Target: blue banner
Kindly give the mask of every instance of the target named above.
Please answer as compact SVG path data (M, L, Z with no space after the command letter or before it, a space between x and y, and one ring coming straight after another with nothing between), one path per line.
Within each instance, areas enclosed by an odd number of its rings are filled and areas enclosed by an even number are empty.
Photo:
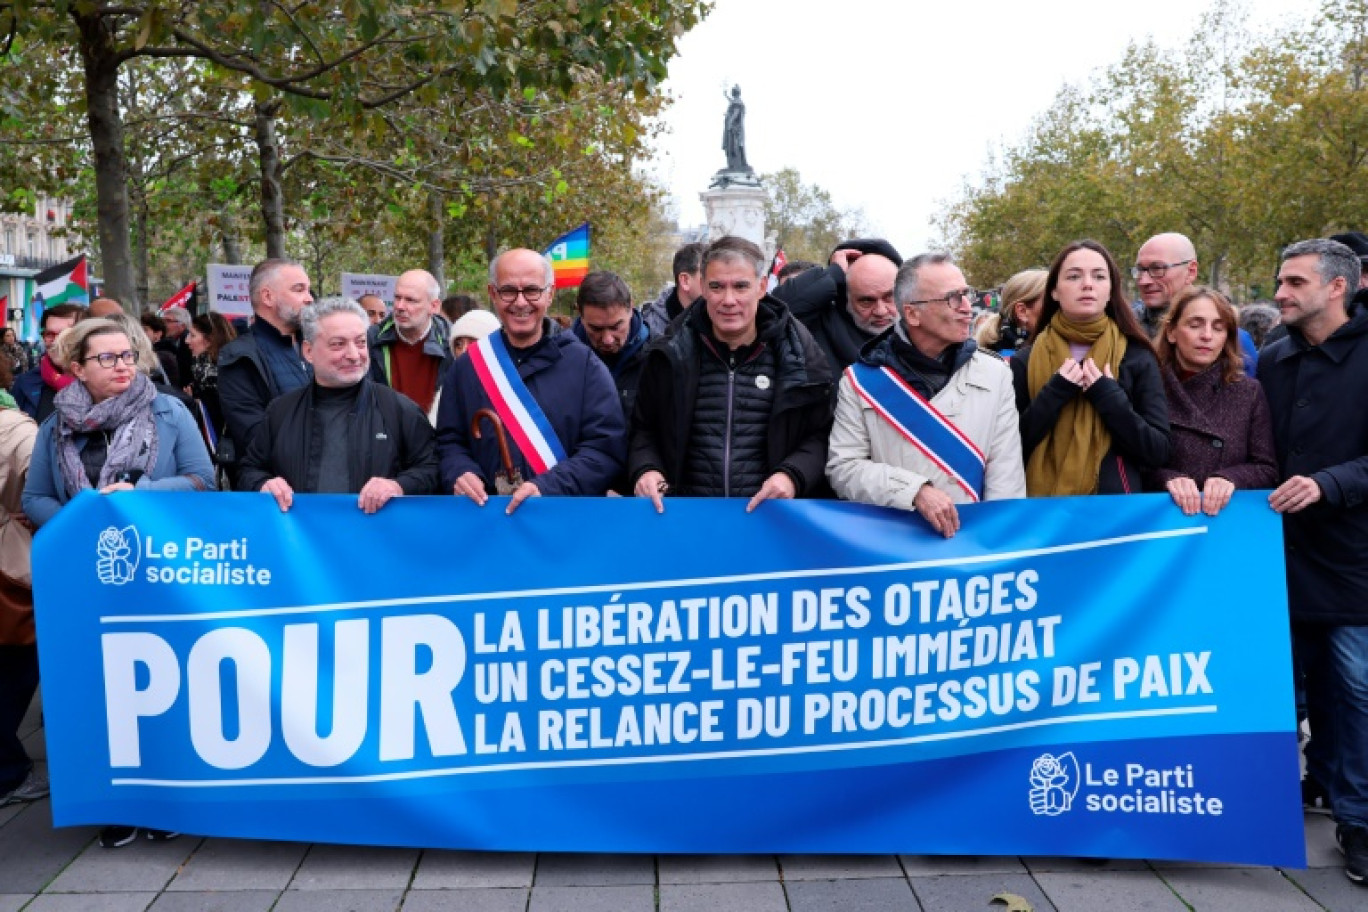
M500 497L481 508L462 498L402 498L365 517L350 496L301 496L287 515L260 494L82 494L39 533L34 552L38 630L55 824L125 823L211 835L416 846L541 851L1032 854L1167 858L1297 866L1305 863L1280 522L1258 492L1238 494L1219 518L1184 517L1164 495L1043 499L962 506L963 530L948 542L907 513L835 502L768 502L748 516L741 500L669 500L663 516L638 499L534 498L507 517Z

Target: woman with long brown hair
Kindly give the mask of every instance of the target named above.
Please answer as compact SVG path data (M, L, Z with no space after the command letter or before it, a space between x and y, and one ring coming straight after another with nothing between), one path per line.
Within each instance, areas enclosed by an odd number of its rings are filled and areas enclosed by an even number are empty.
M1033 343L1017 352L1012 363L1026 469L1028 496L1134 493L1142 491L1141 472L1165 465L1170 449L1167 407L1156 355L1124 297L1119 269L1112 255L1098 242L1084 239L1067 245L1053 261L1045 285L1044 302Z
M1176 295L1156 341L1170 417L1172 449L1165 466L1146 476L1150 490L1167 490L1179 508L1189 516L1200 511L1213 517L1226 505L1235 489L1272 488L1277 484L1277 466L1269 407L1260 384L1244 374L1236 310L1219 290L1194 285Z
M208 419L213 425L213 440L221 434L224 426L222 410L217 387L219 350L236 337L236 332L226 318L215 311L194 316L187 334L187 344L192 355L191 372L186 391L204 406Z

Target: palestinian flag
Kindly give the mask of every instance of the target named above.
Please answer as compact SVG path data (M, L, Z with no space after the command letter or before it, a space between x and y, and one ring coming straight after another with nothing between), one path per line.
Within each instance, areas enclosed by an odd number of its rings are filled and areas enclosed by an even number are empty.
M562 235L550 244L544 252L552 261L554 272L556 289L578 287L589 270L590 224L585 222L573 230Z
M42 271L35 275L32 280L35 284L35 296L40 296L44 309L60 304L69 303L88 304L90 299L88 291L87 264L85 256L79 256L66 262Z

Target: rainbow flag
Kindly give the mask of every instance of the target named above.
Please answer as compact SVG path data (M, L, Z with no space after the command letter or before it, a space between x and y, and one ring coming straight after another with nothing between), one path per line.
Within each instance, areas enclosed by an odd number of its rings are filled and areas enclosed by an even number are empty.
M578 287L589 270L590 225L586 222L571 231L560 236L547 247L544 252L552 261L555 277L555 289Z

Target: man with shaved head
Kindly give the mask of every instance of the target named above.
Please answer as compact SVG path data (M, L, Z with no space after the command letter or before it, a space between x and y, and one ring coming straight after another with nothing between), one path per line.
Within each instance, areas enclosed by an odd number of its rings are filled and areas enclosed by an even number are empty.
M106 297L96 297L89 306L89 317L106 317L125 312L118 299Z
M449 326L440 314L441 290L435 278L425 270L409 270L398 277L395 287L393 307L389 316L370 329L371 378L377 382L386 383L415 402L425 414L429 414L447 364L452 357L449 346Z
M775 288L774 296L786 303L793 314L810 332L826 356L835 374L858 360L862 348L891 328L897 320L898 313L893 294L894 282L902 259L893 246L883 239L857 239L842 243L833 251L827 268L807 270Z
M1142 299L1133 306L1136 317L1151 339L1157 339L1172 302L1181 291L1196 283L1199 269L1197 255L1193 243L1185 235L1171 232L1154 236L1143 244L1137 254L1136 264L1131 271ZM1243 356L1245 372L1250 377L1254 376L1257 348L1248 332L1235 326Z
M1196 282L1199 268L1195 247L1187 237L1181 234L1171 232L1157 235L1149 239L1140 248L1132 271L1142 300L1134 306L1136 316L1151 339L1156 337L1173 299L1181 291Z

